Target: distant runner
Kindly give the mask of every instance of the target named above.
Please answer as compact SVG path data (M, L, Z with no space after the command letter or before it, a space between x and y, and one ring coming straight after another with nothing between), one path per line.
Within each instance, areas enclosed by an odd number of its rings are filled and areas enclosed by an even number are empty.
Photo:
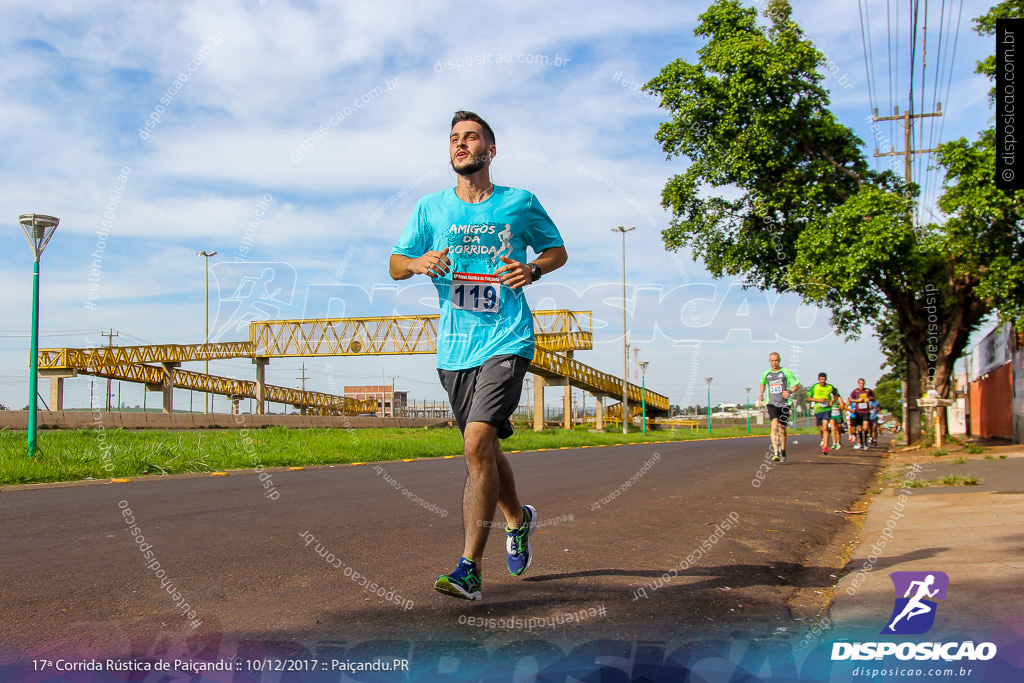
M815 419L821 435L820 446L824 455L828 455L829 435L830 426L832 422L832 406L839 397L839 392L835 387L827 382L827 373L821 371L818 376L818 382L810 387L808 391L808 401L817 405L815 409Z
M784 462L786 458L786 432L791 412L790 396L799 389L799 382L793 373L788 369L781 367L781 355L773 351L769 356L770 368L762 374L758 403L763 403L765 390L768 387L769 398L766 406L771 424L771 438L773 450L772 462Z
M878 441L879 427L881 411L881 403L876 398L872 398L869 402L869 439L871 445L877 445Z
M846 405L841 396L837 393L836 398L831 407L830 422L830 427L832 434L832 446L835 451L841 449L841 438L845 423L845 419L844 414Z
M857 427L855 423L854 407L850 401L846 401L846 422L848 433L848 439L850 444L857 444L858 439L857 432Z
M852 411L851 427L857 430L857 442L854 446L854 450L863 449L868 449L868 427L870 412L869 402L875 398L873 390L865 388L865 378L858 378L858 388L851 392L850 403Z

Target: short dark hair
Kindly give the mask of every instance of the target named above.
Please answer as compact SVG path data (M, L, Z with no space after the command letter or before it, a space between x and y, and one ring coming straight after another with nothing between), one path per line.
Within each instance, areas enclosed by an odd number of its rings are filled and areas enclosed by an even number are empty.
M825 372L819 372L818 376L819 378L824 377L827 379L827 373Z
M487 122L480 116L473 112L462 110L458 110L454 115L452 120L450 129L454 129L455 125L463 121L471 121L480 124L484 132L485 142L490 145L495 145L495 137L493 131Z

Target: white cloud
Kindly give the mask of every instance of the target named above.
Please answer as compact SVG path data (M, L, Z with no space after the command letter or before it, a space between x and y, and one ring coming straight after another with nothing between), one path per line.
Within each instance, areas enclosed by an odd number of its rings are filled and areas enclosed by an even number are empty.
M579 291L620 278L621 239L609 229L620 224L638 226L627 238L630 281L673 287L711 279L687 254L666 254L659 238L670 217L660 206L661 187L685 160L666 161L653 135L664 114L637 88L677 56L693 61L699 44L692 34L699 8L672 2L611 4L530 2L458 7L383 0L372 4L226 0L161 4L107 0L83 4L65 0L42 4L17 0L0 7L0 22L19 29L0 36L7 67L0 75L0 212L10 225L0 240L4 292L0 310L10 329L28 329L29 255L15 222L21 212L53 213L63 221L43 260L43 327L48 331L114 328L154 343L196 340L202 329L203 248L221 252L214 260L280 261L294 268L302 297L310 285L391 284L384 270L388 252L418 196L454 184L446 163L446 125L455 108L475 109L490 120L499 138L494 180L533 190L560 225L569 247L570 263L546 282L570 283ZM835 4L796 2L794 17L855 86L837 87L838 74L827 79L839 117L871 143L864 121L869 112L856 2ZM988 123L987 82L969 72L989 47L969 29L969 19L988 9L976 0L965 4L952 90L958 97L945 105L944 136L973 135ZM700 375L717 375L714 398L731 383L739 388L761 366L768 349L734 338L703 342ZM396 367L423 397L440 397L429 357L334 361L334 371L374 376L385 365ZM856 345L826 341L804 352L824 368L840 357L862 367L880 363L877 345L870 338ZM642 345L669 394L687 389L690 368L673 360L684 350L654 343ZM108 205L124 167L131 170L106 237L94 311L86 309L90 270ZM11 337L0 350L0 373L24 373L27 339ZM605 370L619 372L614 342L606 341L578 358ZM22 406L20 384L0 382L0 403ZM876 0L868 4L874 35L879 35L886 5ZM85 380L73 380L68 401L83 401ZM143 140L137 130L154 112L160 117ZM253 229L254 213L265 194L273 198ZM53 337L70 345L87 343L83 337Z

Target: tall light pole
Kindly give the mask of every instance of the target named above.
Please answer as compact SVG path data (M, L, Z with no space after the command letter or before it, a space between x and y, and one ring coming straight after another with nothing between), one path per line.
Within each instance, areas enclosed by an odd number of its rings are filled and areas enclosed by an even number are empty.
M612 232L620 232L622 235L622 271L623 275L622 282L623 352L623 370L622 407L623 435L628 434L628 424L627 420L628 404L628 354L626 320L626 280L625 257L625 234L630 231L634 230L635 226L627 228L620 225L616 228L612 228Z
M707 397L708 405L707 409L708 413L708 434L711 435L711 416L710 389L713 378L711 377L704 377L707 384Z
M746 407L747 429L747 433L750 434L750 413L749 415L750 405L749 397L750 395L751 387L744 388L747 396L746 401Z
M34 256L30 365L30 387L27 445L28 457L33 458L37 449L37 422L38 358L39 286L39 267L40 257L59 224L59 218L37 214L24 214L19 216L19 221Z
M640 361L637 363L641 370L642 390L642 428L643 434L646 434L646 409L645 386L645 375L649 362L645 361Z
M205 257L206 272L205 283L205 325L204 354L207 358L204 364L204 372L208 377L209 371L208 350L205 345L209 344L209 258L213 256L217 255L218 251L207 252L204 250L197 252L197 255ZM204 392L204 414L209 414L209 392Z

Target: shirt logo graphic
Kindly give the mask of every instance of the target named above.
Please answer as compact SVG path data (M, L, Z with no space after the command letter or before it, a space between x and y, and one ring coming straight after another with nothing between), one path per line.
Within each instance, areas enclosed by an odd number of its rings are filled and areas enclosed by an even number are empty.
M501 255L511 255L512 249L510 242L512 234L511 225L505 224L504 229L498 233L498 235L501 241L501 245L498 251L492 256L492 263L496 263Z
M887 626L880 633L885 634L919 635L925 633L932 628L938 604L932 599L945 600L949 585L949 576L943 572L933 571L924 572L915 571L890 572L890 577L893 582L896 595L894 607Z

